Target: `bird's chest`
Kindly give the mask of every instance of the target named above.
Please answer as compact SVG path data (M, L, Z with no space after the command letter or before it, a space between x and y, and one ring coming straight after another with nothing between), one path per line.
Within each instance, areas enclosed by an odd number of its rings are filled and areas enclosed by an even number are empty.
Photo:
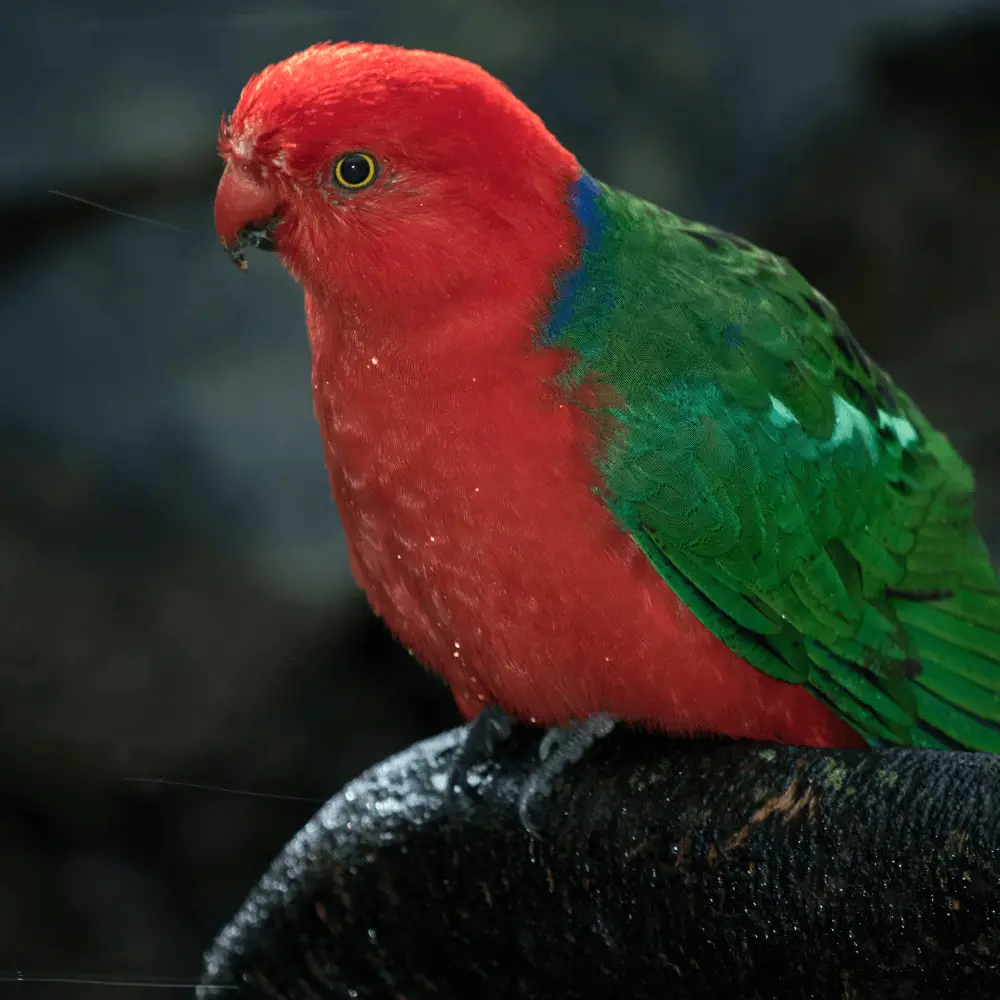
M395 612L409 621L422 620L426 632L447 630L451 615L447 608L469 579L481 576L517 540L511 537L517 500L509 487L508 458L495 440L500 431L483 398L475 418L454 400L370 393L363 398L330 396L317 402L333 492L350 546L354 572L378 612L391 619Z
M468 703L476 700L477 666L521 659L518 647L531 622L551 632L554 614L565 613L574 563L585 557L574 534L588 531L589 520L604 522L608 516L592 491L593 470L582 411L527 382L530 392L500 386L463 396L370 399L317 392L316 408L322 429L332 488L348 541L353 571L373 607L422 662L446 676L461 704L463 687L469 690Z
M367 421L335 412L326 455L333 493L349 544L353 572L378 613L386 617L402 636L424 645L411 633L417 628L428 641L441 642L451 620L450 599L460 575L473 572L486 559L476 502L483 489L473 483L475 464L458 429L451 421L422 419L390 426L373 414Z

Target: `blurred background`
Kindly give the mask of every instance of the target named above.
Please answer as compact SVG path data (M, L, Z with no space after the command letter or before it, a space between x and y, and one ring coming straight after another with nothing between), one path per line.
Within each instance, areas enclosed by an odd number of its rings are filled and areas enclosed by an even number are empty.
M368 764L458 719L449 697L383 631L351 584L310 407L309 363L299 291L273 259L257 254L248 276L226 263L212 232L216 127L251 73L319 39L366 39L439 49L476 60L513 87L595 175L689 215L744 234L789 257L838 305L862 341L958 445L979 473L981 523L995 547L1000 541L1000 345L1000 3L974 0L448 0L288 1L8 3L0 6L6 56L0 65L0 337L0 978L92 979L86 983L0 982L0 993L23 999L150 995L152 987L101 985L102 980L170 983L196 979L202 952L288 838L327 796ZM66 195L158 221L162 226L96 209Z

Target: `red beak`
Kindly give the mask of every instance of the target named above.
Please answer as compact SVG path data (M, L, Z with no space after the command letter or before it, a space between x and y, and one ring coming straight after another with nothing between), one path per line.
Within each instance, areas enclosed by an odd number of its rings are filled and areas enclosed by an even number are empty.
M280 221L277 201L273 192L253 178L245 168L229 163L226 167L217 188L214 211L216 230L221 242L232 260L243 271L249 266L243 252L247 247L271 251L276 250L274 232Z

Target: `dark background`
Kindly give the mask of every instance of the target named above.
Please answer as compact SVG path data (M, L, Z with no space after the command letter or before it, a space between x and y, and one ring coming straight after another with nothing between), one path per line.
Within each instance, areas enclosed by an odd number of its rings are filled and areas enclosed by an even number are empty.
M839 306L865 345L955 441L979 473L981 525L1000 544L1000 410L995 401L1000 351L1000 3L949 0L460 0L291 3L95 2L0 5L4 56L0 67L0 974L181 983L197 976L201 951L315 804L163 783L168 780L323 800L367 764L457 719L448 695L390 642L351 584L313 422L300 292L274 261L258 254L248 277L226 264L212 230L216 126L252 72L321 38L361 38L441 49L480 61L530 103L594 174L682 212L745 234L790 257ZM0 982L0 992L17 998L163 995L150 987ZM54 189L183 228L184 232L109 214L49 192Z

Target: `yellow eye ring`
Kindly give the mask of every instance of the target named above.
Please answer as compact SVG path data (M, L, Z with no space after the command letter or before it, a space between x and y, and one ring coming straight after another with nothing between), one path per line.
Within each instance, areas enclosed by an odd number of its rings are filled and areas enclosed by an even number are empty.
M378 175L378 168L375 159L367 153L356 151L340 156L333 167L333 179L338 186L350 191L355 191L371 185Z

